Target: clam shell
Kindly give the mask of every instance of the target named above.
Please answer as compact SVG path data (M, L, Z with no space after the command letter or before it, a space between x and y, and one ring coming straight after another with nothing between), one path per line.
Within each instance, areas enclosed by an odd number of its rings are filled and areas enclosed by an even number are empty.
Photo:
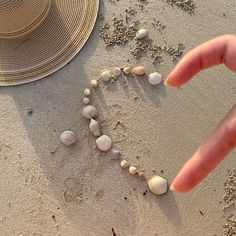
M64 145L69 146L74 145L72 144L76 143L77 139L77 137L75 133L71 131L67 130L69 131L66 131L62 132L60 136L60 140Z
M141 39L147 36L148 34L148 33L147 29L140 29L136 34L136 38L139 39Z
M106 70L102 72L100 77L102 81L107 82L109 82L111 80L112 74L111 76L111 71L110 70Z
M148 186L151 192L157 195L160 195L166 193L168 189L168 184L167 180L166 180L163 178L159 176L156 175L152 177L148 180Z
M161 83L162 79L161 73L160 75L158 72L154 72L154 73L149 74L148 78L148 82L152 85L157 85Z
M135 175L137 172L137 168L134 166L130 166L129 168L129 172L131 175Z
M127 160L123 160L120 162L120 166L124 169L129 167L129 162Z
M84 104L88 104L90 101L90 99L86 97L83 99Z
M123 73L127 75L131 73L132 69L130 66L127 66L123 68Z
M82 111L82 115L87 118L89 119L93 118L97 116L97 110L94 106L90 105L88 105L84 107Z
M96 88L98 85L99 84L97 80L91 80L90 84L92 88Z
M106 135L104 135L100 136L100 137L96 139L96 143L98 148L100 151L104 151L104 152L109 150L111 148L112 142L110 137Z
M146 68L142 66L138 66L134 68L132 72L137 76L141 76L145 74L146 72Z
M99 124L96 120L92 119L91 120L89 127L89 128L94 135L96 136L100 136L100 133Z
M84 89L84 95L86 96L90 96L91 94L91 90L89 88L85 88L87 89Z
M119 67L115 67L117 68L114 68L114 75L118 77L119 76L121 75L121 69Z

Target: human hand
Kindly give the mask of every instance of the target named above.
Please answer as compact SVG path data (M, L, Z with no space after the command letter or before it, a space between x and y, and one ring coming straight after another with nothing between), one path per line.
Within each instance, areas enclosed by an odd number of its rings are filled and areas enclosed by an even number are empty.
M224 119L214 131L198 149L195 153L185 164L173 181L170 188L174 191L184 193L189 191L193 188L207 176L226 156L236 145L236 106L234 106ZM187 82L195 75L201 71L212 66L224 63L231 70L236 72L236 36L230 35L225 35L204 43L191 51L181 60L167 78L164 84L175 87L179 87Z

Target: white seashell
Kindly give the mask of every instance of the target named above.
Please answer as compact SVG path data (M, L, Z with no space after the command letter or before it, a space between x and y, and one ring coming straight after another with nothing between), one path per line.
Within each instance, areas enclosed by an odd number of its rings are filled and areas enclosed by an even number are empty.
M160 82L161 84L162 78L161 74L157 73L159 72L155 72L150 74L149 73L148 82L153 85L158 85Z
M90 84L92 88L96 88L98 85L99 84L97 80L91 80Z
M100 136L100 137L96 139L96 143L99 150L102 151L107 151L111 148L112 142L110 137L106 135L104 135Z
M96 120L92 119L91 120L89 127L89 128L94 135L96 136L100 136L100 133L99 124Z
M121 75L121 69L119 67L115 67L117 68L114 68L114 75L118 77L119 76Z
M94 106L90 105L88 105L84 107L82 111L83 116L89 119L93 118L97 116L97 110Z
M157 195L159 195L163 194L167 192L168 186L167 180L166 180L163 178L159 176L156 175L152 177L148 180L148 186L151 192Z
M69 146L73 145L77 140L77 137L75 133L71 131L64 131L60 136L60 140L64 145Z
M100 76L102 81L107 82L109 82L111 80L112 74L111 76L111 71L110 70L106 70L102 72L101 76Z
M91 90L89 88L85 88L87 89L84 89L84 95L86 96L90 96L91 94Z
M88 104L90 102L89 98L85 97L83 100L84 104Z
M127 75L131 73L132 69L130 66L127 66L123 68L124 75L125 74Z
M141 39L147 36L148 34L148 33L147 29L140 29L136 34L136 38L139 39Z
M120 159L121 155L120 151L115 149L112 149L111 155L111 159L113 160L117 160Z
M137 173L137 168L134 166L130 166L129 169L129 173L133 175Z
M129 162L127 160L123 160L120 162L120 166L125 169L126 168L130 167L129 166Z
M142 66L138 66L136 67L131 71L137 76L141 76L145 74L146 72L146 68Z

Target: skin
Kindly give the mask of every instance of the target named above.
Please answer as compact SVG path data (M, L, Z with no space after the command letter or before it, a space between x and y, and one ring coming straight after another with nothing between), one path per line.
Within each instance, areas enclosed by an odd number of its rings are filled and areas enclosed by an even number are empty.
M219 125L198 149L191 158L187 161L173 181L171 185L171 189L176 192L185 193L191 190L207 176L227 155L236 145L236 106L234 106ZM191 79L198 73L203 70L216 65L223 64L236 73L236 36L230 35L225 35L207 42L197 47L191 51L183 58L169 75L165 82L166 85L175 87L179 87L183 85Z

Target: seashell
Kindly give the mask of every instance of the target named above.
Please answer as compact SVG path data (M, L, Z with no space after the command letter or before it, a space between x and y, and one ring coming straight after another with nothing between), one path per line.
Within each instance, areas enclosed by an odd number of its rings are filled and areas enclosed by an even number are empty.
M141 39L147 36L148 34L148 33L147 29L140 29L136 34L136 38L139 39Z
M85 88L87 89L84 89L84 95L86 96L90 96L91 94L91 90L89 88Z
M60 140L64 145L69 146L73 145L77 140L77 137L75 133L71 131L64 131L60 136Z
M133 175L135 175L137 172L137 168L134 166L130 166L129 169L129 173Z
M112 149L111 155L111 159L113 160L117 160L120 159L121 155L120 151L115 149Z
M141 76L145 74L146 72L146 68L142 66L138 66L136 67L131 71L137 76Z
M102 81L107 82L109 82L111 80L112 74L111 76L111 71L110 70L106 70L104 71L103 71L100 77Z
M130 66L127 66L123 68L124 75L125 74L127 75L131 73L132 69Z
M91 80L90 84L92 88L96 88L98 85L99 84L97 80Z
M123 160L120 162L120 166L125 169L126 168L130 167L129 166L129 162L127 160Z
M121 75L121 69L119 67L115 67L117 68L114 68L114 75L118 77L119 76Z
M82 111L83 116L89 119L93 118L97 116L97 110L94 106L90 105L88 105L84 107Z
M161 73L160 75L158 72L154 72L154 73L149 74L148 78L148 82L153 85L159 85L157 84L161 83L162 79Z
M96 136L100 136L100 133L99 124L96 120L92 119L91 120L89 127L89 128L94 135Z
M157 195L160 195L166 193L168 189L168 184L167 180L166 180L163 178L159 176L155 175L149 179L148 182L148 186L151 192Z
M112 142L110 137L106 135L104 135L100 136L100 137L96 139L96 143L98 148L100 151L104 151L104 152L109 150L111 148Z
M90 99L86 97L83 99L84 104L88 104L90 101Z

